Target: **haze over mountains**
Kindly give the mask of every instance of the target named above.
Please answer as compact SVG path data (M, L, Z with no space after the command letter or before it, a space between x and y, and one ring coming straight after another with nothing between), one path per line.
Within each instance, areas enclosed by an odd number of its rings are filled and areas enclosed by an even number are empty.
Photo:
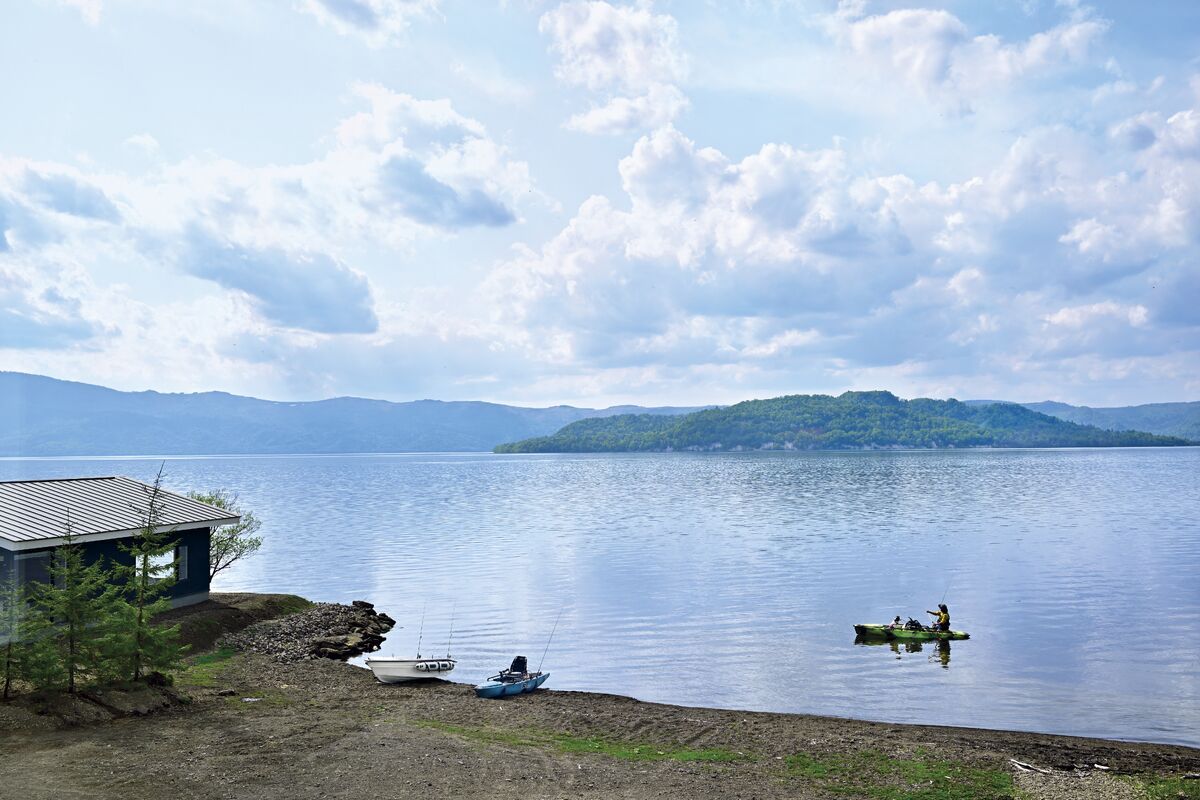
M571 407L527 408L475 401L449 402L426 400L403 403L348 397L309 402L276 402L216 392L194 393L122 392L98 386L21 373L0 371L0 456L27 456L156 454L161 455L393 452L487 451L502 442L549 434L574 421L589 417L629 413L652 414L686 413L697 408L618 406L601 410Z
M564 406L528 408L476 401L434 401L394 402L347 397L309 402L275 402L217 392L170 394L151 391L129 392L23 373L0 372L0 456L244 454L370 452L488 451L500 444L549 435L578 420L627 414L679 415L705 408L616 406L602 410ZM1099 409L1052 403L1025 404L1028 408L1062 419L1117 430L1130 429L1200 440L1200 402Z
M1071 405L1050 401L1024 404L1026 408L1079 424L1114 430L1137 430L1166 435L1178 436L1194 441L1200 441L1200 402L1148 404L1130 407L1098 408Z

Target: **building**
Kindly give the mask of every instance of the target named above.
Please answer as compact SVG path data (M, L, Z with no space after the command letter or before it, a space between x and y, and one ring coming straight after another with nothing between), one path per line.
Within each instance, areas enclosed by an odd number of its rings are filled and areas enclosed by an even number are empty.
M50 559L55 547L62 544L69 518L74 541L83 547L85 561L90 563L102 558L108 563L132 563L132 558L119 548L122 543L128 544L145 527L153 487L127 477L95 477L65 479L0 482L0 577L14 575L19 582L47 581ZM181 606L205 601L209 594L209 546L212 529L239 522L241 517L160 488L158 496L159 514L156 530L167 532L169 540L176 541L174 562L177 580L171 591L172 605Z

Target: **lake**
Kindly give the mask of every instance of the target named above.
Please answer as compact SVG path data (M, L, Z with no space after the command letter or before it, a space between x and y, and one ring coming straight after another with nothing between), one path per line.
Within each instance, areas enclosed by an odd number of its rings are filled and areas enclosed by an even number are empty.
M422 652L444 654L452 621L457 681L478 681L523 653L537 667L556 619L562 616L545 662L552 688L620 693L659 702L1135 739L1200 746L1200 448L1166 449L563 455L434 454L167 458L166 485L173 490L230 488L264 521L262 552L220 577L214 589L289 592L324 601L368 599L399 620L382 653L415 654L424 612ZM911 648L855 644L852 624L926 615L943 598L968 641ZM119 474L150 481L160 461L146 458L1 460L3 479Z

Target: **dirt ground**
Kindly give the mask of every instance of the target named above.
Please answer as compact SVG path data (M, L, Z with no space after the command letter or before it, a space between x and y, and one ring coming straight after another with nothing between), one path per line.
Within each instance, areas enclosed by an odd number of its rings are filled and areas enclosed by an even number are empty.
M1008 732L872 723L832 718L692 708L643 703L625 697L550 690L500 701L477 700L469 685L434 682L418 685L381 685L364 669L328 660L281 665L259 655L224 652L202 656L178 683L193 702L148 715L55 730L48 724L0 731L0 799L136 798L140 800L307 798L641 798L765 798L874 797L881 798L1068 797L1147 798L1144 780L1200 772L1200 749ZM1200 797L1200 780L1150 787L1162 797ZM1021 771L1011 758L1050 772Z

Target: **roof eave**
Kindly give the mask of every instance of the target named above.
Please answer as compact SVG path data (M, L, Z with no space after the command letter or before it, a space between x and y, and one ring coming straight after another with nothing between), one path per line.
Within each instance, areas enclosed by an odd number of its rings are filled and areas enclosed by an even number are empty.
M0 548L14 552L42 549L60 546L64 543L62 536L16 541L0 538ZM158 526L156 532L170 532L212 528L235 524L241 521L240 515L224 518ZM142 527L122 530L78 534L73 537L76 543L83 543L127 538L131 538L141 533Z

